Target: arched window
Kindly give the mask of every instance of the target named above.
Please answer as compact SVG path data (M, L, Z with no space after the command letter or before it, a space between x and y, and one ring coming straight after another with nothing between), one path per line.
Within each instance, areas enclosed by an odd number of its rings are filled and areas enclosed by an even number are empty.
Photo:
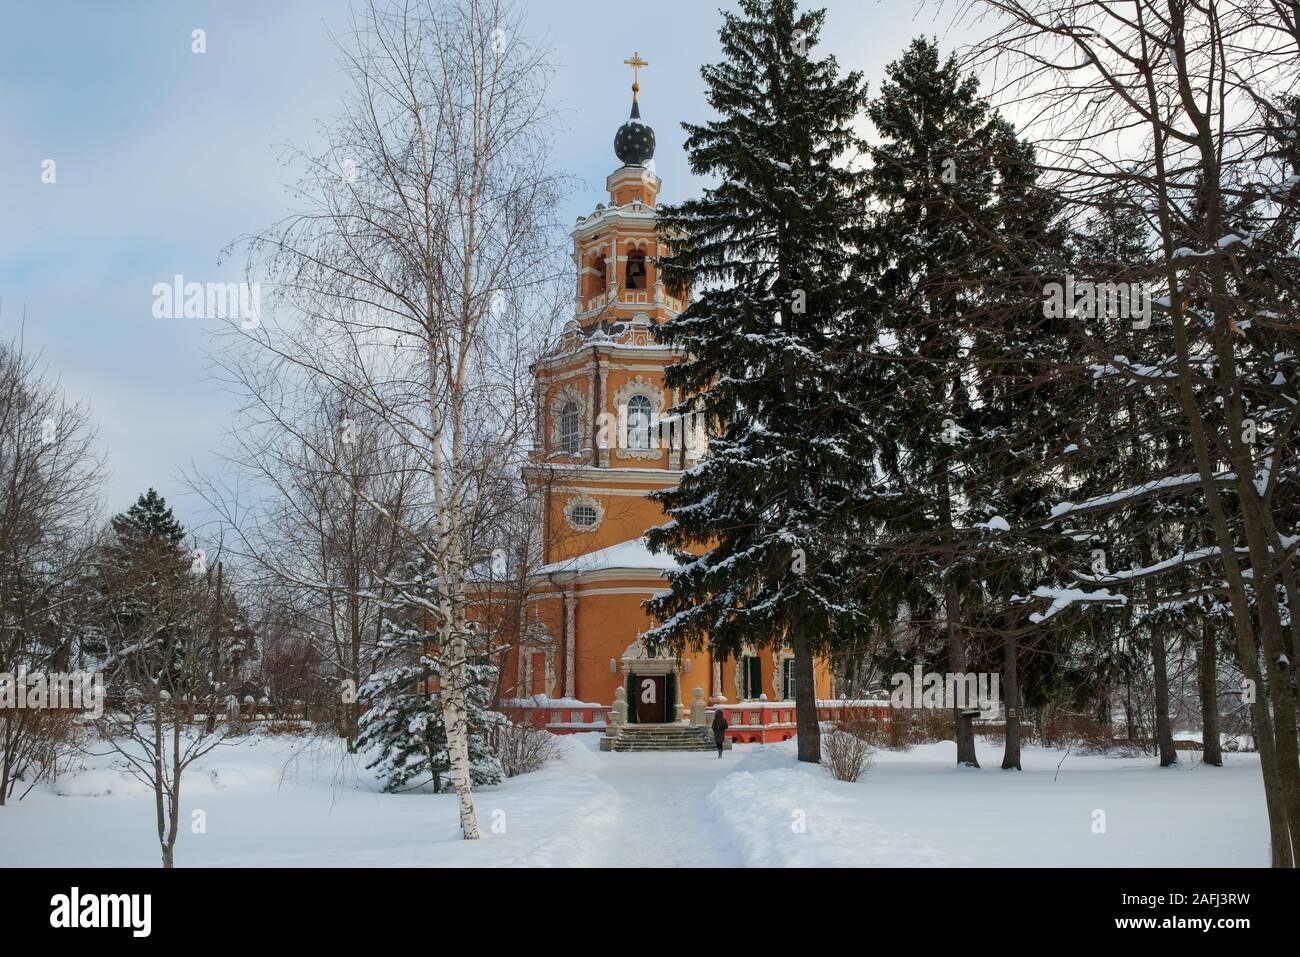
M580 416L577 401L569 400L561 408L559 416L559 434L561 450L570 455L575 455L579 452L580 430Z
M647 450L651 448L650 440L651 436L651 412L652 408L650 399L646 395L636 394L629 399L627 407L627 448L638 450Z
M605 292L607 288L607 269L606 260L603 255L597 255L591 264L594 273L589 273L587 277L588 288L587 295L592 296L599 295Z
M647 286L647 276L645 258L645 252L641 250L633 250L628 255L627 259L625 288L629 290L645 290Z

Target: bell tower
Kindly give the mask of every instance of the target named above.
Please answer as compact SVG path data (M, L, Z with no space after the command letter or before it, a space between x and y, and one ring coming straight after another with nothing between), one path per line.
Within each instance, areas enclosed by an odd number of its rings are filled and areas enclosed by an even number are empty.
M681 351L656 343L652 328L681 312L686 291L667 288L657 264L664 250L657 231L656 210L662 184L653 167L656 135L641 115L639 71L650 64L637 53L624 62L633 70L631 115L614 133L614 152L620 164L605 180L608 202L599 202L590 214L579 217L571 233L575 281L574 312L550 351L534 367L538 438L526 476L544 502L542 563L553 563L641 537L647 528L664 521L659 506L643 497L649 491L674 485L681 470L696 462L701 451L665 413L679 398L664 386L664 368L681 357Z
M681 310L681 301L665 289L656 265L660 251L655 223L655 212L662 183L652 167L656 143L654 129L641 120L639 70L650 64L637 54L623 62L634 69L633 96L629 118L614 134L614 153L623 164L608 175L605 185L610 204L598 203L594 212L579 219L572 233L574 260L578 277L575 304L575 320L581 329L590 329L594 323L629 323L640 316L656 323Z
M654 624L643 602L666 589L677 559L647 547L645 531L665 523L663 511L650 494L673 487L707 452L704 431L667 413L686 398L665 384L667 368L685 358L684 349L659 342L655 327L678 316L687 303L690 290L668 287L658 266L665 253L657 219L662 183L654 170L655 134L641 115L639 71L650 65L636 53L626 63L633 71L631 114L615 133L613 146L619 165L605 178L606 195L589 214L579 216L571 232L574 283L574 313L532 368L537 435L524 474L534 512L528 600L506 608L518 628L517 648L503 674L503 686L544 712L552 730L588 730L594 708L607 712L622 692L635 722L675 722L685 717L684 693L723 703L732 686L751 696L782 696L783 654L748 656L742 667L737 661L715 661L707 648L681 655L646 648L642 637ZM762 711L775 720L762 740L780 740L793 734L792 709Z

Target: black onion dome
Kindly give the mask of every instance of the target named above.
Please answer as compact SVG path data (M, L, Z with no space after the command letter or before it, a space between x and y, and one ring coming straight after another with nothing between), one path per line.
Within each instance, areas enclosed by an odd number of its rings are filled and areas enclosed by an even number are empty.
M640 121L639 103L634 99L629 120L618 129L614 141L615 154L626 165L643 165L654 156L656 140L653 129Z

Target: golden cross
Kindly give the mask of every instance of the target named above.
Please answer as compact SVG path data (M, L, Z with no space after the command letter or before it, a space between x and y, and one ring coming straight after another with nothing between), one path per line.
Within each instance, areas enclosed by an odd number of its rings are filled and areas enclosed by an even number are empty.
M634 73L634 82L632 87L634 94L639 93L639 68L649 66L648 61L641 59L638 52L634 52L633 57L623 61L625 65L632 66Z

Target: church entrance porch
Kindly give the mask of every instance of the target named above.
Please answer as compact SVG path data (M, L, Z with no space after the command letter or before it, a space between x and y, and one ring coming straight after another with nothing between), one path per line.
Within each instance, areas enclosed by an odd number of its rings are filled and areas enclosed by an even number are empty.
M672 699L669 687L672 674L641 674L633 672L628 674L629 698L632 706L629 710L629 720L639 724L663 723L667 720L669 703Z
M638 639L624 651L621 661L621 671L624 676L627 705L627 723L635 724L679 723L683 716L683 709L680 700L680 661L675 657L649 655L642 641Z

